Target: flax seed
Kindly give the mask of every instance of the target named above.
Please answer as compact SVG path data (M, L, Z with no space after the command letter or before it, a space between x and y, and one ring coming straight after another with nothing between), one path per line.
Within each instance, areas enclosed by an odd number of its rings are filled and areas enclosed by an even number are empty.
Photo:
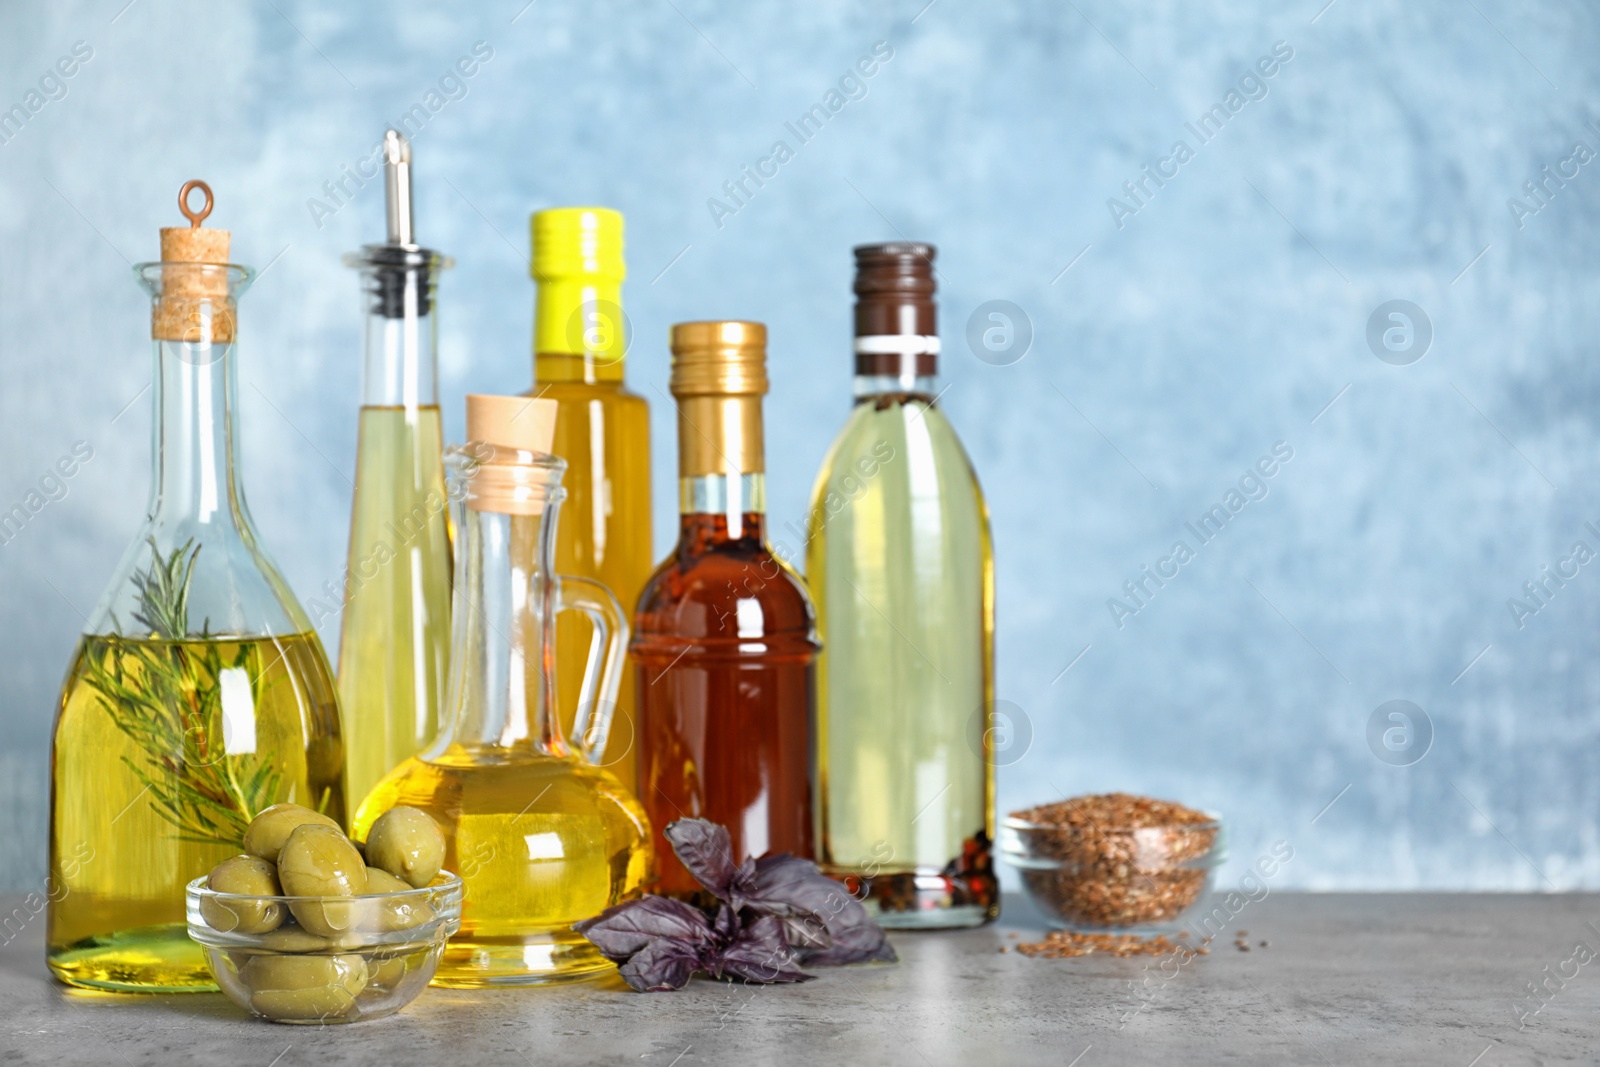
M1021 876L1029 891L1053 907L1063 920L1084 926L1127 927L1173 919L1196 901L1207 883L1208 871L1200 862L1216 844L1218 828L1211 816L1172 802L1120 793L1084 796L1014 812L1011 818L1031 824L1025 835L1032 859L1054 861L1055 866L1022 869Z

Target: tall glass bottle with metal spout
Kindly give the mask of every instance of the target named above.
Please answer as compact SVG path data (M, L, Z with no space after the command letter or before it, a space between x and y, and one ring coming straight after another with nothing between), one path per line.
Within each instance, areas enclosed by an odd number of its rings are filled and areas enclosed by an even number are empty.
M343 605L338 681L345 718L346 782L353 807L392 768L421 749L435 734L447 676L451 566L441 418L437 393L435 287L439 273L452 265L452 259L416 244L413 235L410 144L396 130L385 134L388 240L344 257L346 264L360 270L365 317L363 382L356 479Z
M990 722L993 700L993 569L987 509L971 463L936 398L938 341L932 245L904 242L857 247L854 406L817 476L808 526L807 573L825 646L819 671L820 859L827 872L858 885L884 927L974 926L998 915L998 886L990 863L994 819Z
M184 884L241 850L244 828L258 811L284 800L315 808L342 822L345 815L339 716L331 670L311 623L259 542L239 481L237 302L253 276L248 268L228 263L229 231L199 227L211 206L211 190L196 182L207 202L190 227L162 229L162 262L139 264L134 271L152 297L154 468L148 515L87 622L62 689L53 742L46 953L52 975L69 984L108 990L146 992L215 989L201 951L186 935Z

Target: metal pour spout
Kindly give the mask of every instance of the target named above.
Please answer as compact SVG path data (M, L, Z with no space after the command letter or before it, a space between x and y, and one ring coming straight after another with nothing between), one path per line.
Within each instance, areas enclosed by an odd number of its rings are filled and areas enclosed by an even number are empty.
M398 130L387 129L384 139L387 240L389 245L410 246L415 244L413 236L413 213L411 171L411 147L409 142Z

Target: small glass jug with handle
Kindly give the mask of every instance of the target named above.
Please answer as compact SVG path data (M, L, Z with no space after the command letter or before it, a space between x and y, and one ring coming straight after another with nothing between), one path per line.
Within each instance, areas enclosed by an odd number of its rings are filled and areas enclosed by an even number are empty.
M564 461L549 454L556 402L536 398L468 396L468 445L447 450L446 460L458 513L450 683L440 734L430 746L391 771L362 803L351 834L360 841L380 814L401 804L429 812L446 832L446 868L459 872L465 884L461 929L448 946L434 983L460 987L526 984L588 977L612 967L571 925L639 892L651 867L651 838L645 814L635 797L599 762L605 747L629 630L615 597L601 583L551 572ZM556 709L554 618L567 609L585 612L594 628L571 739L564 736Z

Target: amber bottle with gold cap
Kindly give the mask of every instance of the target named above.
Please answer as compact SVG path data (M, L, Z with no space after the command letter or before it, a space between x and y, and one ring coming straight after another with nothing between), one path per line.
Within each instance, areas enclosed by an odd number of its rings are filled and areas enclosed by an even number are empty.
M446 833L445 865L465 881L461 928L447 946L434 983L462 987L528 984L584 977L612 968L593 945L570 928L640 889L649 869L651 843L645 816L630 790L601 764L629 631L622 610L607 588L589 578L556 574L553 559L565 461L549 454L557 413L555 401L524 397L468 396L468 445L446 451L452 496L459 500L450 685L439 734L423 752L404 761L372 789L353 821L352 836L362 841L377 816L399 804L429 811ZM578 662L582 711L570 733L554 712L559 675L555 618L567 608L583 613L599 636L598 647Z
M764 326L747 322L680 323L672 329L671 391L678 403L680 541L647 583L636 610L634 644L641 731L641 796L657 835L658 892L691 896L699 887L660 836L664 825L682 817L703 817L729 828L735 859L772 852L813 855L811 769L817 642L813 609L801 580L774 554L766 542L762 398L767 391Z
M162 261L134 267L152 299L151 333L154 344L154 470L147 516L87 623L62 689L53 742L47 957L52 974L70 984L108 990L146 992L215 989L199 947L186 936L184 884L242 849L243 829L259 810L287 800L345 819L340 720L331 670L311 623L260 543L245 502L238 461L237 302L254 273L229 261L229 231L199 226L213 204L209 187L191 181L178 198L192 225L161 230ZM185 199L194 189L204 193L204 210L193 213Z
M537 282L534 340L534 395L558 402L552 449L567 462L564 484L568 495L556 539L555 566L565 573L587 576L606 584L630 610L653 566L649 411L647 401L625 388L623 363L629 340L627 321L620 304L624 270L622 214L598 206L543 210L532 215L532 273ZM557 698L558 715L569 728L580 710L578 682L591 629L583 618L569 617L557 622L560 665ZM618 694L610 741L601 760L632 788L636 784L637 735L631 665Z

